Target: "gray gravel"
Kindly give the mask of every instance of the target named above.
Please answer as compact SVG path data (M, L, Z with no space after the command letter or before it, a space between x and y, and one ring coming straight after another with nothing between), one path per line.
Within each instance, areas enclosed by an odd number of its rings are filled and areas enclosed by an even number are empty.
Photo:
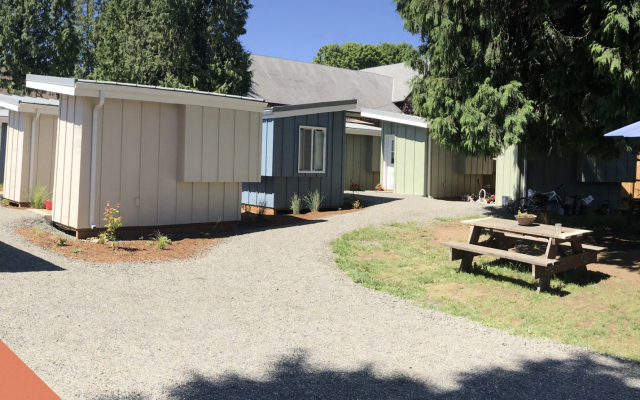
M529 398L621 399L640 398L640 366L547 340L525 339L460 318L414 306L403 300L356 285L335 266L329 242L344 233L371 224L414 220L427 222L437 216L459 216L492 212L494 208L471 204L435 201L419 197L385 196L387 202L357 213L335 216L313 224L246 233L226 239L203 256L193 260L144 264L98 265L71 261L32 246L10 231L15 225L34 224L37 218L30 213L0 208L0 338L63 398L234 398L288 399L309 398Z

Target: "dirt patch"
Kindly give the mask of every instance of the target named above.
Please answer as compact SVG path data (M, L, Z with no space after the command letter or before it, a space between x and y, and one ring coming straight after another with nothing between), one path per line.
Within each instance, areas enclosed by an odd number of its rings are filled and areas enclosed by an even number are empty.
M58 236L41 230L38 237L32 228L21 227L14 230L19 234L35 245L71 259L99 263L143 262L193 258L221 239L218 238L192 238L186 237L172 238L172 244L165 246L165 249L158 249L155 242L148 240L134 240L118 242L115 249L108 244L99 244L86 241L77 241L69 240L65 246L57 246L56 241Z
M440 245L441 242L454 241L460 241L467 242L470 230L469 226L463 225L458 221L452 221L454 222L438 223L433 226L431 232L433 234L428 236L428 243L432 245ZM481 241L486 239L489 235L482 235Z
M598 257L598 263L591 264L587 265L589 270L596 271L624 279L640 282L640 250L633 251L614 251L601 253Z

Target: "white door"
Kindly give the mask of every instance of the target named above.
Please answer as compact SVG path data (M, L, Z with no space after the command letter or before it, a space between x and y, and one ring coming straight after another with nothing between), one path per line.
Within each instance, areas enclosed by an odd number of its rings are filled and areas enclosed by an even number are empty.
M395 136L390 135L385 138L386 142L385 147L385 169L384 173L385 177L385 190L394 190L394 174L395 152Z

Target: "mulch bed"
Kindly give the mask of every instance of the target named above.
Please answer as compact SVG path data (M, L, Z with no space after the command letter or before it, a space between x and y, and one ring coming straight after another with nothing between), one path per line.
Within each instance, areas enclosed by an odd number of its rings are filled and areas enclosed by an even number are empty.
M31 227L21 227L14 230L19 234L35 245L62 255L71 259L90 262L103 263L139 262L162 261L191 258L201 253L219 240L219 238L195 238L185 237L177 239L170 235L173 244L167 245L163 250L156 248L156 242L149 240L131 240L118 242L115 249L109 244L100 244L83 241L68 240L66 246L56 246L57 236L45 231L39 231L39 237ZM72 253L74 249L80 249L80 252Z

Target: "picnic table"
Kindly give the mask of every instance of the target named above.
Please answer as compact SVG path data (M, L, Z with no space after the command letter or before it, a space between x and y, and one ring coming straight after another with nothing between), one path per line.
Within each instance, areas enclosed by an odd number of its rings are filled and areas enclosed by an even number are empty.
M538 293L548 288L553 275L567 270L576 269L586 271L588 264L597 262L597 255L607 248L583 244L582 240L585 236L590 235L593 231L563 227L560 233L556 233L556 228L552 225L535 224L530 226L521 226L515 221L490 217L479 219L461 221L461 223L470 226L470 233L467 243L453 241L440 244L450 248L450 261L461 260L459 272L469 272L473 263L473 258L478 255L488 255L532 265L532 271L533 279L538 279ZM545 256L538 256L519 253L508 250L515 247L515 240L533 241L547 244ZM479 241L483 228L491 233L489 239L481 243ZM566 250L571 250L571 254L567 254Z

